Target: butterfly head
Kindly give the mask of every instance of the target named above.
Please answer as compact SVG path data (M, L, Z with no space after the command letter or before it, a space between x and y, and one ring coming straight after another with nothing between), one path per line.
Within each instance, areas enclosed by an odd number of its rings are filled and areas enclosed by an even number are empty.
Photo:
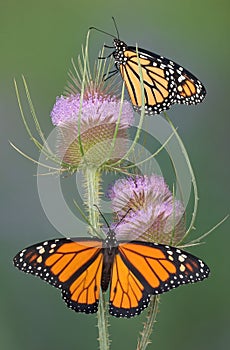
M121 51L125 51L127 47L127 45L125 44L126 43L117 38L115 38L113 42L115 49Z
M110 228L109 227L106 238L104 242L104 247L107 248L111 249L118 246L118 240L117 242L115 231Z

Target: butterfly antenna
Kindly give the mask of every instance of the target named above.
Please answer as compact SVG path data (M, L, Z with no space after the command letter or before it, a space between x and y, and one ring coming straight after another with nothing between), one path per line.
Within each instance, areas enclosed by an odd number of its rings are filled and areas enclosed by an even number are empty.
M113 35L103 30L99 29L95 27L90 27L89 30L93 30L92 29L105 34L114 38L115 39L117 38Z
M96 204L93 204L93 206L97 208L98 211L102 217L106 224L109 229L110 229L110 226L107 220L104 215ZM114 229L116 229L119 224L124 220L127 215L132 209L133 208L129 208L125 214L124 214L120 220L116 225Z
M112 15L112 19L114 23L115 28L117 35L117 39L121 39L119 37L119 33L117 25L114 17Z
M109 229L110 229L110 226L104 215L96 204L93 204L93 206L97 208L98 211L102 217L106 224Z
M127 215L132 209L133 208L129 208L125 214L124 214L120 220L116 225L114 229L114 230L118 227L119 223L120 225L123 220L124 220Z

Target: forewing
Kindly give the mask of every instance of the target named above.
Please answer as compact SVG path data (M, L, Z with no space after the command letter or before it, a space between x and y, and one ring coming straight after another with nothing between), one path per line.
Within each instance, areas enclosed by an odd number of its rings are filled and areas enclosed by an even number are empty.
M209 276L209 268L203 261L189 253L188 253L177 248L159 244L147 242L134 241L126 244L120 244L119 249L122 260L124 261L126 265L143 284L146 291L150 294L157 294L166 292L183 284L198 282Z
M102 244L101 240L97 239L84 238L70 239L63 238L54 240L47 241L28 247L17 254L14 259L14 265L19 269L26 273L30 273L41 278L50 284L62 290L63 298L69 307L78 312L93 313L97 311L99 297L103 259L102 248Z

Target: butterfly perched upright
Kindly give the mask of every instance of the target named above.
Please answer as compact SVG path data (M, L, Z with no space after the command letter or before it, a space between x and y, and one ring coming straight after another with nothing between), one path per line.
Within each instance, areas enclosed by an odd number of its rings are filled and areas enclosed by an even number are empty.
M63 298L69 307L77 312L96 313L98 308L100 289L105 292L110 284L109 299L109 313L116 317L124 317L129 318L139 314L148 306L151 296L163 293L184 284L200 281L209 276L209 267L198 258L177 248L155 243L140 241L117 241L114 231L109 229L105 240L94 237L88 238L55 239L36 244L24 249L14 257L14 265L21 270L39 277L57 288L61 289Z
M113 47L105 45L105 47L116 49L107 57L114 56L116 70L111 72L111 76L119 71L123 80L135 110L140 111L142 106L142 96L141 79L143 79L144 91L145 114L153 115L161 113L164 110L168 109L174 104L185 104L189 105L201 103L206 94L205 86L190 72L178 64L171 60L159 55L141 48L127 45L125 42L120 40L118 31L115 20L113 19L117 33L117 37L94 27L89 28L94 29L114 37Z

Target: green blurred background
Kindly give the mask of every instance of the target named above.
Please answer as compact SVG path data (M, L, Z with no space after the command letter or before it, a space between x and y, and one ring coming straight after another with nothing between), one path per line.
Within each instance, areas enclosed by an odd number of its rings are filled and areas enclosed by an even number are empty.
M114 29L111 16L116 18L121 38L131 45L138 42L139 46L166 56L180 63L199 77L206 87L208 94L203 104L194 107L174 106L169 113L184 141L191 158L197 178L200 198L195 236L204 232L221 220L229 211L229 83L230 79L229 58L229 1L169 1L144 0L137 2L119 0L112 2L103 0L91 1L50 0L46 1L11 0L1 2L0 17L0 101L1 124L0 131L1 173L1 242L0 246L1 278L0 348L5 350L76 349L98 349L97 339L96 316L73 313L67 309L60 297L60 293L39 280L20 273L12 265L12 258L18 250L35 242L59 236L44 214L37 194L35 165L23 158L10 147L8 140L12 141L26 152L37 159L38 153L28 138L21 121L13 85L14 76L19 82L22 73L26 76L35 106L43 128L47 134L52 130L49 114L56 96L61 94L66 83L71 57L76 57L84 41L88 27L93 25L114 34ZM229 219L206 240L207 244L191 249L193 253L204 258L211 268L211 277L203 283L185 287L164 295L161 299L160 310L149 349L206 350L227 349L230 345L230 324ZM135 349L137 335L145 318L144 314L132 320L111 319L112 349ZM96 56L104 40L110 45L111 39L95 32L91 41L92 54Z

